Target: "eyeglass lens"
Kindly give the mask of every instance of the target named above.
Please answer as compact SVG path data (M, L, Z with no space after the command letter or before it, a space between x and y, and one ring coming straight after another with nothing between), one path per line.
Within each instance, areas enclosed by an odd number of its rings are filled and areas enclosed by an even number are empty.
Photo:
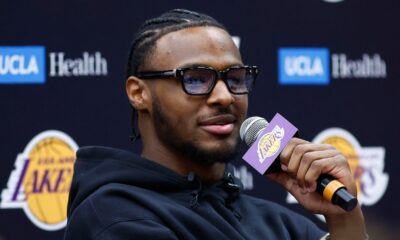
M185 88L188 93L195 94L203 94L209 92L212 88L215 76L215 72L210 69L187 69L183 74L183 83Z
M217 75L215 71L211 69L204 69L198 68L196 69L189 69L183 72L182 79L185 90L190 94L208 94L213 87L216 80ZM252 74L247 72L245 68L231 68L225 75L228 86L231 92L240 94L249 92L252 83L254 78Z

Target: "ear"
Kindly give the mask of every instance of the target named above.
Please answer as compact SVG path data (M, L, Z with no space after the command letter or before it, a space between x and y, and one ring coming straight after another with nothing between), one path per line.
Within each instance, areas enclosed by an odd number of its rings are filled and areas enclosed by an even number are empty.
M130 76L126 81L126 92L129 99L130 103L136 110L141 111L148 109L150 98L150 94L148 86L140 79L134 76Z

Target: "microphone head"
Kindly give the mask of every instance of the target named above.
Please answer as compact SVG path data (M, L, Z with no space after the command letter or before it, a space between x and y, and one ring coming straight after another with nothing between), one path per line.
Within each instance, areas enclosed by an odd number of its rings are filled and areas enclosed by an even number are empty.
M262 130L267 127L268 123L268 121L261 117L255 116L248 118L241 124L240 131L240 138L249 146L253 144L257 139Z

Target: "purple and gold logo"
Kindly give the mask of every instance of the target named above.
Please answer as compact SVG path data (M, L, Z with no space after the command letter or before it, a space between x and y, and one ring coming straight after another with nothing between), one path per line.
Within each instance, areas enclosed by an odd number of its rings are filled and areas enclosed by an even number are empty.
M18 155L15 164L15 168L10 175L7 186L2 192L1 197L0 208L22 208L29 219L38 227L44 230L51 231L62 229L66 225L67 219L67 210L68 196L73 174L73 167L75 160L75 153L78 147L74 140L66 134L62 132L54 130L49 130L41 133L34 137L28 144L23 152Z
M293 125L281 115L278 112L271 121L262 131L260 135L254 143L250 147L243 157L245 161L261 174L265 174L272 164L291 138L296 134L297 128Z
M258 149L257 151L260 163L264 162L266 158L270 157L276 154L280 148L281 144L281 141L285 134L285 131L283 127L282 128L277 125L276 125L271 132L268 132L261 137L258 143Z
M369 147L362 146L353 134L342 128L330 128L321 132L311 141L315 143L329 144L333 146L343 154L347 159L357 185L358 191L358 199L361 204L368 206L374 205L382 198L386 191L388 184L389 178L388 174L384 172L385 158L385 148L380 146ZM288 193L287 198L287 203L297 203L294 197Z

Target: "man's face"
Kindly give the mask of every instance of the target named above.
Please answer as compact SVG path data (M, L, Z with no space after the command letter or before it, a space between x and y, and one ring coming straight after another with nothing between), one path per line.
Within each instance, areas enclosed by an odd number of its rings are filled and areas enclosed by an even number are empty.
M206 96L194 96L186 94L182 88L182 83L177 79L161 79L155 81L151 80L147 81L151 90L152 108L150 112L156 134L160 142L168 149L181 157L188 158L199 163L208 164L216 162L227 162L235 153L238 145L240 125L246 115L248 100L247 95L239 95L231 94L223 81L218 80L212 92ZM240 54L228 33L216 27L192 27L167 34L159 39L153 52L142 71L158 71L167 70L190 66L200 66L211 67L217 70L223 70L232 66L242 65Z

